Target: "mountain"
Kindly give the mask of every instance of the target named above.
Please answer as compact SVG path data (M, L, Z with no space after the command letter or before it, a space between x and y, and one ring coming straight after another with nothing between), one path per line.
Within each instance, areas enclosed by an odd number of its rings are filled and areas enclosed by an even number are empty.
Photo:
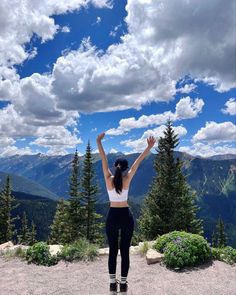
M28 179L22 176L17 175L9 172L8 173L0 171L0 190L2 190L2 189L5 184L6 179L8 174L10 176L12 188L13 191L17 191L28 194L33 195L39 196L47 198L54 200L58 200L58 196L54 193L40 184L34 181Z
M232 155L220 156L218 160L216 157L205 158L194 157L186 153L176 151L173 156L178 157L184 161L183 172L186 176L188 182L197 193L198 198L197 203L200 209L198 216L204 220L204 229L206 237L211 238L211 234L215 226L216 220L220 216L224 219L229 240L229 244L236 246L236 159ZM71 163L73 158L73 154L69 154L64 156L47 156L40 154L28 156L27 155L21 156L17 155L15 156L0 158L0 169L6 173L13 173L29 179L45 187L56 195L67 198L68 182L71 170ZM133 178L129 192L129 199L134 204L132 208L135 212L136 219L138 217L143 200L148 191L155 173L153 163L156 155L150 152L141 163L137 172ZM93 154L94 158L93 161L99 189L97 196L99 203L98 207L100 211L105 214L104 208L107 208L108 200L101 163L101 159L99 154ZM113 171L116 158L121 156L127 159L130 167L135 160L139 156L139 152L127 155L120 153L111 153L107 155L109 168ZM84 156L79 157L79 165L81 170L83 162Z
M12 195L16 198L15 204L19 204L19 206L12 211L13 216L20 216L21 219L25 210L27 217L28 221L28 225L31 225L31 221L35 222L37 234L36 239L39 240L46 240L50 232L49 226L52 224L57 204L56 200L51 199L40 196L34 195L29 194L16 191L12 191ZM21 220L17 220L15 224L18 232L21 226Z
M32 155L15 156L0 158L0 166L2 171L19 175L39 184L51 191L56 195L61 197L68 198L69 177L71 170L71 163L73 158L73 154L69 154L64 156L47 156L40 154ZM236 165L236 159L220 160L205 158L194 157L186 153L176 151L174 156L184 160L184 168L183 172L188 176L188 180L190 184L198 193L201 196L205 194L219 194L222 192L226 195L232 176L230 172ZM151 151L141 163L137 172L132 181L129 193L131 197L140 200L144 197L155 174L153 163L155 156ZM98 198L101 203L108 200L102 169L100 154L93 154L94 158L94 166L99 186ZM135 153L127 155L112 153L107 155L109 167L113 171L115 159L119 156L126 157L130 167L140 153ZM79 165L81 170L84 156L79 157Z
M215 160L223 160L236 159L236 154L224 154L222 155L216 155L209 157L208 158L208 159Z

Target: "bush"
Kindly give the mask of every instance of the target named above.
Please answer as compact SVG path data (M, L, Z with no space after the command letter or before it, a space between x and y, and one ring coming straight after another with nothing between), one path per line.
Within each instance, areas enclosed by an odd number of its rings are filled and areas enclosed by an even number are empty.
M144 241L142 245L140 247L139 252L142 256L146 254L150 247L147 241Z
M205 262L211 259L212 255L211 254L211 249L208 242L201 236L196 234L190 234L192 233L174 231L170 233L165 234L158 238L156 242L153 244L153 248L159 251L164 254L164 262L168 267L177 268L182 268L186 266L195 266Z
M225 246L227 247L219 248L212 248L212 253L213 259L214 259L218 260L223 261L229 264L233 264L236 263L236 249L233 248L229 246Z
M29 263L34 263L38 265L43 265L48 266L56 264L58 261L58 259L56 255L51 255L49 249L49 245L48 245L44 242L38 242L28 248L26 252L26 259L28 262Z
M183 238L187 236L187 233L183 231L172 231L172 232L165 234L164 234L156 239L156 241L153 245L153 248L162 253L164 252L164 249L167 244L174 241L178 238Z
M81 238L73 243L64 245L64 246L58 256L60 258L67 261L80 260L85 260L85 261L89 260L93 260L96 258L95 257L99 256L98 250L98 245L96 244L91 244L87 239L83 238Z

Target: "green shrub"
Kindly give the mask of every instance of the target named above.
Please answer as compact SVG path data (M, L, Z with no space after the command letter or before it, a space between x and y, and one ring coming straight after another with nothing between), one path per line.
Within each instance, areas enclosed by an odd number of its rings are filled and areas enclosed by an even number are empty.
M185 238L187 233L183 231L172 231L172 232L165 234L164 234L156 239L156 242L154 242L153 247L153 248L162 253L164 252L164 249L167 244L167 243L175 241L178 238Z
M87 239L83 238L82 238L80 239L79 239L73 243L64 245L61 251L58 255L58 257L62 259L67 261L80 260L85 260L85 261L89 260L93 260L96 258L95 257L99 256L98 249L98 245L96 244L91 244Z
M164 254L164 262L168 267L175 268L182 268L186 266L195 266L205 262L211 259L212 255L211 254L211 249L208 242L201 236L196 234L191 234L191 233L175 231L164 235L158 238L156 242L153 244L153 248L159 251Z
M218 260L223 261L229 264L233 264L236 263L236 249L233 248L229 246L225 246L227 247L219 248L212 248L212 253L213 259L214 259Z
M58 259L56 255L51 255L49 249L49 245L48 245L44 242L38 242L28 248L26 252L26 259L28 262L29 263L34 263L38 265L43 265L48 266L56 264L58 261Z

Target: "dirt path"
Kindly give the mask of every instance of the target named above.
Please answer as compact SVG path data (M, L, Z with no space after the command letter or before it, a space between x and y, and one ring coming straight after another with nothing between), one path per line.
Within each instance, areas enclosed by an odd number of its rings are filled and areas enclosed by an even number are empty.
M67 263L60 261L57 265L49 267L43 266L37 266L33 264L29 264L16 258L7 262L3 257L0 257L0 294L5 295L109 295L108 256L100 256L95 262L85 262ZM157 264L147 265L145 258L138 255L130 255L130 268L128 276L129 289L128 294L131 295L236 295L236 266L231 266L219 261L215 261L211 264L195 268L190 268L184 271L176 272L169 270L164 266ZM117 269L118 279L120 279L120 268L121 256L117 257Z

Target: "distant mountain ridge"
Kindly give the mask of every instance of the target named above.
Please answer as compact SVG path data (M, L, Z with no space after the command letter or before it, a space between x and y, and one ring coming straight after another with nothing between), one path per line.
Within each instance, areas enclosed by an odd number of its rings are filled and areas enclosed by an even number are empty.
M71 171L71 163L73 158L73 154L69 154L64 156L47 156L40 153L36 155L29 155L15 156L0 158L0 167L3 172L19 175L39 184L60 197L68 198L69 178ZM184 161L184 173L188 175L188 183L201 195L206 193L211 194L218 194L222 192L226 192L225 184L229 182L231 170L236 166L236 154L234 159L223 159L222 155L218 161L215 157L205 158L194 157L186 153L175 151L174 155ZM155 173L153 165L154 159L156 154L150 153L142 162L137 172L132 181L129 194L136 199L142 198L146 193ZM99 200L103 201L107 200L107 194L103 174L100 155L98 153L93 154L94 160L94 166L99 186ZM118 153L109 153L107 156L110 169L113 170L116 158L122 156L126 157L130 167L140 153L126 154ZM84 156L79 156L79 163L81 170ZM31 191L25 191L28 193L35 194Z
M58 199L58 196L45 187L38 183L22 176L21 176L11 173L1 172L0 170L0 191L4 187L7 176L8 174L10 177L11 181L12 191L21 192L27 194L44 197L49 199L56 200Z
M210 238L217 219L220 215L225 223L230 245L236 246L236 157L226 155L219 158L213 157L208 158L194 157L186 153L175 151L174 156L179 158L184 161L183 171L187 178L188 182L197 193L198 198L197 202L200 209L198 214L204 221L204 230L206 237ZM12 174L21 175L22 187L26 186L31 187L31 184L28 185L25 178L32 182L37 182L41 185L38 192L44 187L45 188L59 197L68 198L69 177L71 172L71 165L73 158L73 154L62 156L47 156L40 154L28 156L13 156L4 158L0 158L0 165L2 172ZM147 193L155 175L155 171L153 166L156 155L150 152L141 163L139 168L132 181L129 192L129 200L136 217L138 217L143 199ZM106 189L102 168L101 159L99 154L93 154L94 160L95 175L99 186L99 191L97 195L99 213L105 214L108 203L108 195ZM54 202L47 208L47 201L33 200L22 200L22 207L35 216L39 214L46 214L44 218L50 224L53 215L52 211L55 206ZM114 163L117 158L121 156L127 158L130 167L140 153L135 153L127 155L120 153L109 153L107 156L110 169L114 172ZM81 171L84 156L79 157L79 167ZM45 233L41 230L41 236L45 237ZM33 195L41 195L41 194L34 191ZM43 206L44 210L37 211Z

